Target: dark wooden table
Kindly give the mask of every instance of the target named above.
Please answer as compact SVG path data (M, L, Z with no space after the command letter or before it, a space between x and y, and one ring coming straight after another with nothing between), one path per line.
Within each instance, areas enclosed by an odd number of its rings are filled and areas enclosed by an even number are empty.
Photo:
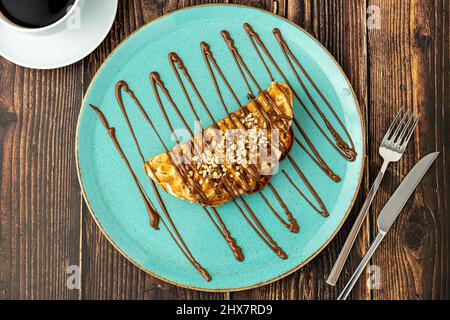
M449 0L357 0L176 1L124 0L120 3L115 23L106 40L86 59L66 68L48 71L24 69L0 57L0 299L335 299L376 233L375 222L378 212L416 161L427 153L438 150L442 152L435 165L423 181L371 262L380 268L381 289L368 290L365 274L352 293L352 299L448 299L450 295L450 184L450 177L449 22ZM343 67L355 90L363 112L368 133L365 178L355 208L339 234L321 254L301 270L277 282L257 289L236 293L203 293L175 287L155 279L137 268L112 247L97 227L82 199L76 171L74 153L76 124L82 98L92 78L108 54L134 30L164 14L184 7L211 2L239 3L266 9L294 21L318 38L331 52ZM414 139L401 162L390 167L337 288L326 285L325 280L381 163L378 153L378 145L395 112L402 106L421 113L422 117ZM81 290L69 289L66 284L68 265L81 266ZM379 8L380 26L376 23Z

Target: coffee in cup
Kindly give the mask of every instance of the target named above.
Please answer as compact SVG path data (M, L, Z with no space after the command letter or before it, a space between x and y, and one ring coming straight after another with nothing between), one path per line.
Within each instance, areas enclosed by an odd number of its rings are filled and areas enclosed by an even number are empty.
M77 0L0 0L0 18L6 19L13 24L21 28L28 29L38 29L45 28L54 24L55 24L66 16Z

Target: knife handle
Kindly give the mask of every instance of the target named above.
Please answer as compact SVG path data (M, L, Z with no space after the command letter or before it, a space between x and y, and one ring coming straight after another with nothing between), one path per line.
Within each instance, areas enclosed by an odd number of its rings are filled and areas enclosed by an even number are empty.
M340 295L339 296L337 300L346 300L351 291L370 260L376 250L383 239L385 235L385 233L383 233L379 232L373 243L366 254L354 273L350 279Z
M327 283L332 286L335 286L351 250L366 216L372 202L376 194L381 183L389 163L390 162L384 161L382 166L376 178L360 211L344 245L333 267L327 280Z

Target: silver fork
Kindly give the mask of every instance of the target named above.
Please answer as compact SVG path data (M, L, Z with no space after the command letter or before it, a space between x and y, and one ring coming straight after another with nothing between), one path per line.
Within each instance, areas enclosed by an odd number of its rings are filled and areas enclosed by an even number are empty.
M397 162L401 159L409 141L411 138L420 118L419 114L416 118L413 113L410 116L408 111L404 112L404 107L398 113L395 118L384 137L379 148L379 153L384 160L381 168L375 180L361 209L346 241L339 255L327 280L327 284L334 286L337 281L357 236L372 202L379 187L389 164L392 162Z

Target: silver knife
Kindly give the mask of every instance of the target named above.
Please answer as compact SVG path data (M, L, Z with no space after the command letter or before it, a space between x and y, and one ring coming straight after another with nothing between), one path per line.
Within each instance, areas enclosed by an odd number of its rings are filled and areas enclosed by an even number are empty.
M378 228L378 234L365 256L338 298L338 300L346 300L349 294L367 265L375 251L393 224L417 186L440 153L436 152L426 156L417 163L409 173L383 208L377 220Z

